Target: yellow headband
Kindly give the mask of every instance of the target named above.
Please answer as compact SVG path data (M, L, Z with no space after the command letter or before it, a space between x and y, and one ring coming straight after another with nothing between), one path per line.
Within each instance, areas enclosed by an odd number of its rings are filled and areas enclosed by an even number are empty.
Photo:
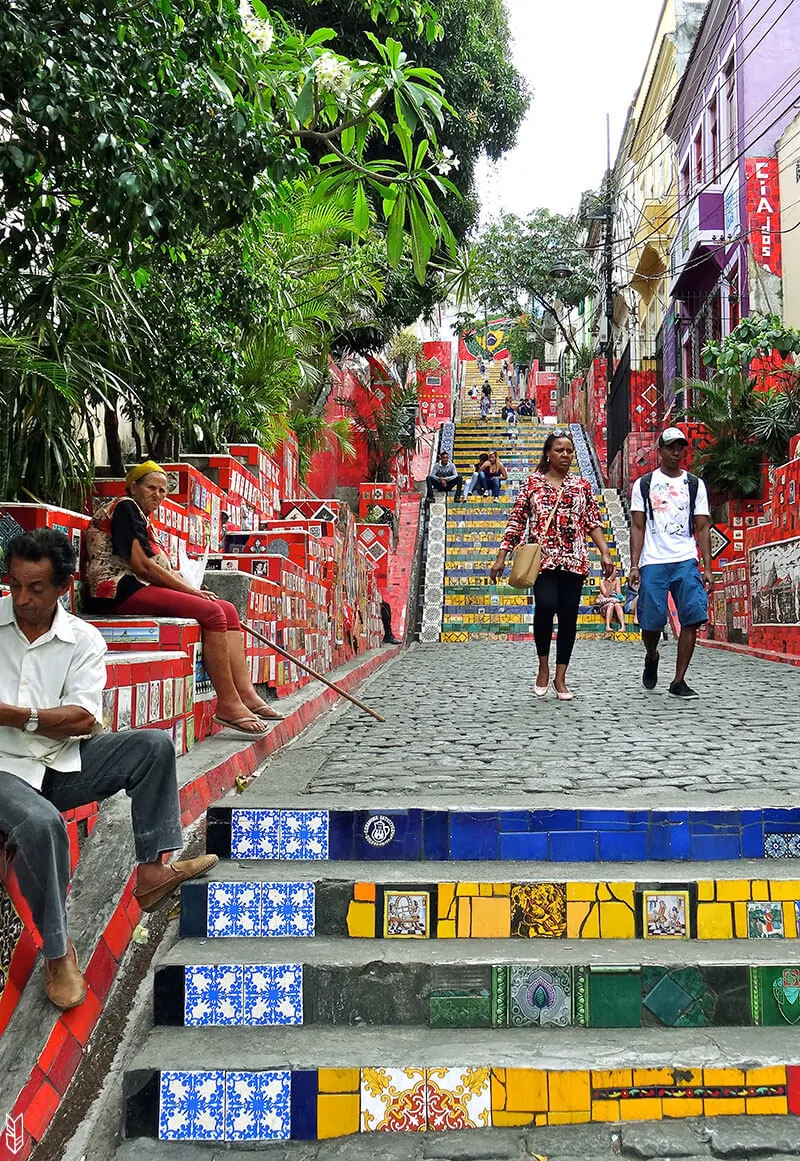
M129 470L125 478L126 485L130 486L145 476L153 472L164 473L164 469L159 464L152 460L148 460L135 466Z

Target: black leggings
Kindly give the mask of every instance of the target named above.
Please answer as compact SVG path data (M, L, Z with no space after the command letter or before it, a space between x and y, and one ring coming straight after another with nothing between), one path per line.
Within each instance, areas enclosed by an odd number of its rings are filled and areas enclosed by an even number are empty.
M558 630L556 654L556 664L568 665L573 651L576 636L577 620L584 581L583 575L557 568L542 571L534 586L534 634L538 657L548 657L552 641L554 617L558 617Z

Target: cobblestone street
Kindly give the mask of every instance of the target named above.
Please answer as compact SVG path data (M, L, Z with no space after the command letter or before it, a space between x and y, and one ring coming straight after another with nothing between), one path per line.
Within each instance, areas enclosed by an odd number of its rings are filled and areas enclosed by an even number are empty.
M306 793L400 794L433 793L544 795L548 796L626 793L626 801L648 804L657 796L713 795L721 801L759 801L759 794L768 789L771 804L795 800L800 723L797 711L800 676L794 667L698 647L688 678L701 699L682 704L666 694L676 650L672 642L663 648L659 688L650 694L641 687L642 649L635 644L579 640L568 679L577 697L572 703L558 703L552 694L537 703L530 690L537 660L532 643L481 642L466 646L418 645L376 674L359 696L388 719L382 727L351 706L314 730L279 761L295 766L303 750L312 773Z

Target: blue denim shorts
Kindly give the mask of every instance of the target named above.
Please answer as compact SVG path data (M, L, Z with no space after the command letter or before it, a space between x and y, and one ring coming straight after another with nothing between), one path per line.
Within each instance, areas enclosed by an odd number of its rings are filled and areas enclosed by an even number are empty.
M645 631L660 631L666 625L668 618L668 595L672 595L681 625L687 627L700 625L708 621L708 597L699 571L697 559L680 562L642 566L640 572L641 580L637 613L640 626Z

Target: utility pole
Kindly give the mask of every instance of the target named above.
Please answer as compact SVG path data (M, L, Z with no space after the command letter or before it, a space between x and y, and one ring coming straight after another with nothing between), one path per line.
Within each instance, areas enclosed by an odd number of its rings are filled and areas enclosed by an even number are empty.
M605 198L605 231L604 254L606 336L607 388L607 406L611 395L611 387L614 373L613 360L614 351L613 332L614 299L613 270L614 199L611 166L610 116L607 113L607 168Z

